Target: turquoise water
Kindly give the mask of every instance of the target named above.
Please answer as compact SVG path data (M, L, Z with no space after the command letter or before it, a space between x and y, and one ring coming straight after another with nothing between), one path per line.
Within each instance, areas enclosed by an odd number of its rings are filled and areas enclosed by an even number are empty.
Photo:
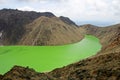
M4 74L5 73L9 70L15 65L24 66L24 67L29 66L29 67L34 69L39 72L44 72L53 70L53 69L62 67L75 62L93 55L101 49L101 45L96 37L90 35L86 35L84 39L81 41L77 43L67 45L59 46L6 46L0 47L0 74Z

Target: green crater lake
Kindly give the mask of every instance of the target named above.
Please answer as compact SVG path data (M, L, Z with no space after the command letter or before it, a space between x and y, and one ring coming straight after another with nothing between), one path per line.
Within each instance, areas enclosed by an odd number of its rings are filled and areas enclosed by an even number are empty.
M101 44L99 43L99 39L98 39L95 37L90 35L86 35L84 39L81 41L77 43L65 45L59 46L4 46L0 47L0 74L3 74L10 70L14 65L24 66L25 67L29 66L29 68L32 68L39 72L44 72L53 70L53 69L62 67L72 63L76 62L80 60L91 56L96 54L101 48Z

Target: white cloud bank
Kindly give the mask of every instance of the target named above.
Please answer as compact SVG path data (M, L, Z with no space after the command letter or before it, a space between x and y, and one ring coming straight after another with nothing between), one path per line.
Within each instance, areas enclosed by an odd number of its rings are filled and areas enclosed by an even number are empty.
M44 11L51 12L58 16L66 16L70 18L75 21L95 21L108 22L109 21L113 22L111 21L118 23L116 22L120 22L120 0L15 0L19 2L18 5L19 3L19 5L15 7L21 10L26 10L31 11L31 10L43 12Z
M22 7L18 8L19 10L26 11L35 11L35 9L31 7L27 6Z
M0 0L0 4L3 4L7 2L6 0Z

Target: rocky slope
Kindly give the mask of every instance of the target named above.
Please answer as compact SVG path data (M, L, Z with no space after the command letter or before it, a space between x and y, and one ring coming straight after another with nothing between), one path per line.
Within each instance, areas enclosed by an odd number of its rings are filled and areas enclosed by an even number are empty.
M54 78L52 78L48 75L44 73L40 73L36 72L32 69L27 68L26 66L26 68L18 66L17 66L13 67L13 69L10 69L12 70L7 73L2 77L1 78L0 80L54 80Z
M31 11L32 12L26 11L22 11L10 9L3 9L1 10L0 11L0 31L3 31L3 35L2 36L3 40L3 44L8 45L13 45L17 43L15 42L18 42L24 33L25 32L24 25L25 25L32 22L34 20L41 16L51 17L55 16L51 13L47 12L43 13L39 13Z
M58 17L64 22L70 25L72 25L79 26L77 25L67 17L62 16Z
M75 27L77 27L77 25L72 21L69 18L61 16L62 17L57 17L53 14L49 12L39 13L40 12L26 11L22 11L10 9L3 9L1 10L0 11L0 32L2 32L2 38L0 40L0 44L3 45L17 45L15 44L23 45L52 45L63 44L72 43L82 39L78 31ZM31 44L29 44L30 40L29 41L28 43L26 42L25 42L27 40L30 39L35 41ZM35 28L37 29L30 32L30 30L35 29ZM42 19L43 16L47 18ZM39 34L39 31L43 31L41 32ZM34 36L36 36L36 39L35 37L31 37ZM31 28L28 26L32 26ZM32 32L34 34L31 34ZM28 38L27 38L26 36L28 36ZM41 19L39 18L42 17ZM50 38L50 43L49 41ZM33 35L31 36L29 35ZM26 37L26 39L24 38ZM53 42L52 40L53 38ZM65 40L66 39L68 40ZM48 44L49 43L51 44Z
M82 34L90 34L95 36L99 38L101 43L103 46L102 52L103 50L104 52L104 53L109 51L109 50L113 52L118 52L118 51L120 44L120 24L118 24L110 26L104 27L99 27L88 24L89 25L84 25L79 27L79 28L82 32Z
M44 17L41 17L37 19L31 23L25 26L25 30L27 30L25 34L24 34L22 38L19 42L18 44L23 45L59 45L72 43L80 41L82 39L82 35L81 35L79 30L78 29L75 25L69 25L65 23L61 20L59 18L55 17L50 18L46 17L42 16Z

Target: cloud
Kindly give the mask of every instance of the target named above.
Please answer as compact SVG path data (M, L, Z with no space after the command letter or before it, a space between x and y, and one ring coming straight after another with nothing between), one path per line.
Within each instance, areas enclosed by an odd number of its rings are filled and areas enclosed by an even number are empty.
M25 2L36 2L45 1L47 0L18 0L18 1L22 2L20 1Z
M28 11L35 11L35 9L31 7L27 6L22 7L16 9L19 9L17 10Z
M75 1L71 0L18 0L20 1L29 2L33 2L33 5L35 1L36 2L39 2L34 5L39 5L40 6L34 7L32 6L22 7L22 10L28 10L26 9L30 10L34 10L33 9L37 11L47 11L55 13L57 16L61 16L61 15L69 17L73 20L78 20L80 21L85 20L100 21L114 20L118 20L118 18L115 18L119 16L120 18L120 4L119 6L120 2L119 0L91 0L93 1L89 0L73 0Z
M66 16L70 18L75 21L103 21L101 22L114 21L119 22L120 20L120 0L10 0L14 2L9 6L14 5L12 6L21 10L26 10L30 11L33 10L39 12L37 11L44 12L51 12L58 16ZM2 0L2 1L8 1L6 0ZM0 2L1 4L1 0ZM16 6L15 4L16 2Z
M57 2L66 1L64 0L19 0L17 1L24 2L32 2L33 3L38 2L42 3L51 2Z
M102 20L100 21L104 20L102 21L117 19L115 16L117 15L115 14L120 14L120 1L118 0L111 0L113 1L107 0L91 0L93 1L89 0L74 0L74 3L73 0L69 0L68 3L68 7L67 5L65 9L64 7L65 11L64 9L65 12L63 12L67 14L65 15L71 16L71 19L72 18L75 20L75 18L79 20L97 20L99 21ZM114 1L114 5L113 3ZM73 18L72 16L74 16Z
M0 0L0 4L3 4L7 2L6 0Z
M120 0L115 0L111 3L114 5L112 8L114 11L116 16L120 16L120 7L119 3L120 5Z

